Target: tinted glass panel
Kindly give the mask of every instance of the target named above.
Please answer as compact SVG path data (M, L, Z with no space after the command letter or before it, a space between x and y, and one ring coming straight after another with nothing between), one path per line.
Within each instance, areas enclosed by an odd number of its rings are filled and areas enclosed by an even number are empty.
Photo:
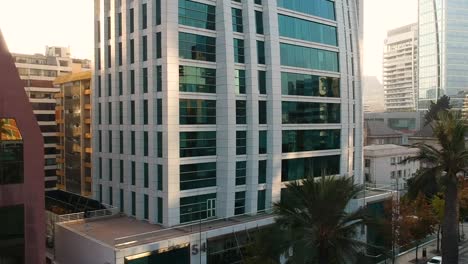
M211 163L206 163L192 164L180 165L180 190L184 190L216 186L216 161Z
M190 124L216 124L216 100L207 100L185 99L180 99L179 104L180 118L179 120L181 125Z
M216 155L216 132L210 132L180 132L180 157L206 156L211 156Z
M340 169L340 155L335 156L313 157L296 159L282 160L282 181L289 181L302 179L308 177L320 177L323 175L327 175L338 174Z
M302 124L325 123L340 123L340 104L317 103L305 102L290 102L282 101L282 124Z
M281 73L282 87L282 94L285 95L313 96L328 97L340 97L340 82L339 78L321 76L283 72Z
M294 152L308 151L323 150L336 149L340 149L340 130L289 130L282 132L282 149L283 153Z
M215 6L186 0L179 0L179 23L183 25L211 30L215 30L215 12L216 14Z
M194 34L179 32L179 57L183 59L187 59L216 62L216 39L212 37L203 36Z
M311 15L321 17L332 20L335 20L335 7L333 1L325 0L312 0L314 1L308 0L277 0L278 7L280 7Z
M286 66L328 71L339 72L338 53L331 51L324 50L294 45L282 43L280 44L281 56L281 65Z
M185 92L215 93L216 93L216 69L201 68L199 67L185 66L181 65L179 68L179 90Z
M331 26L310 21L288 16L282 15L278 15L279 19L279 30L280 36L314 42L330 45L337 46L337 34L336 27Z

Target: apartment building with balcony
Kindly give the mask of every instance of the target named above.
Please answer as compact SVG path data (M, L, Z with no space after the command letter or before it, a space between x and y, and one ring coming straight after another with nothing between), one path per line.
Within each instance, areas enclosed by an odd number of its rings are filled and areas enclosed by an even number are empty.
M57 152L58 152L57 163L57 187L62 190L85 196L91 196L92 169L91 156L92 149L91 144L91 139L92 135L91 128L91 71L85 71L62 76L56 78L53 84L61 90L56 96L57 100L56 111L56 118L58 129Z
M56 188L57 176L56 174L57 166L56 160L57 156L56 148L57 144L57 124L55 117L56 95L60 93L60 89L53 85L53 81L59 76L69 74L76 70L81 70L84 68L89 68L90 63L89 60L76 60L71 58L69 48L59 47L46 47L45 54L20 54L14 53L12 54L21 79L24 84L24 88L28 96L41 131L44 138L44 155L45 186L46 190L51 190Z
M237 250L223 249L226 241L238 241L239 248L245 246L247 232L272 223L271 205L281 199L281 191L287 183L308 176L319 177L324 173L355 177L357 183L362 183L362 112L357 1L299 0L294 1L272 0L239 1L189 0L170 1L166 0L95 0L95 61L92 100L93 195L96 200L118 207L127 216L105 220L61 224L59 239L64 247L73 241L91 241L82 235L84 231L94 240L85 247L89 253L102 248L99 255L83 254L78 250L61 253L56 257L82 263L96 262L103 263L137 263L142 260L151 263L216 263L228 255L234 255L233 262L241 260Z
M416 111L417 107L418 89L418 27L416 23L401 27L388 31L385 41L383 59L383 74L384 96L384 102L386 111L393 112Z

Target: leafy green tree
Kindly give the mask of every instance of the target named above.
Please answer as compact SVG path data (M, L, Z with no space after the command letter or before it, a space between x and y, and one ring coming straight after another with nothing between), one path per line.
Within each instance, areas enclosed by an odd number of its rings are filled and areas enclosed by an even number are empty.
M417 156L408 158L411 160L418 160L432 165L421 169L421 178L438 177L438 180L444 192L445 203L444 208L444 216L442 226L442 247L443 251L442 256L442 262L454 264L458 263L458 223L459 215L458 192L458 175L462 173L468 164L468 152L465 148L465 135L467 131L466 122L461 117L460 112L440 111L437 116L437 119L433 120L431 124L435 135L441 148L422 143L414 145L420 150Z
M353 179L342 177L322 177L321 179L307 178L300 182L289 183L283 193L281 201L274 204L274 212L277 216L269 240L267 236L257 240L257 249L260 248L258 256L261 261L256 263L268 263L262 260L271 260L267 257L272 254L275 259L281 255L287 258L287 263L313 263L324 264L347 263L356 261L359 253L365 249L365 244L356 239L363 225L367 219L364 208L353 212L347 212L347 207L351 199L363 189L353 183Z

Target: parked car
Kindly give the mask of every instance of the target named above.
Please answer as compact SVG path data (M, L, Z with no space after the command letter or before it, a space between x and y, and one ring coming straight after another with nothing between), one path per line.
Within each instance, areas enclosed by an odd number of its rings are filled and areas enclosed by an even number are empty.
M426 263L429 264L442 264L442 257L440 256L436 256L434 257Z

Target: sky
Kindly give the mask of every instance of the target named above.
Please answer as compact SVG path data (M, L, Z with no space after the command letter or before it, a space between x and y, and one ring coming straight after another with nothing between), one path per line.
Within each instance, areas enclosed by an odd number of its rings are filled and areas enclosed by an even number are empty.
M382 78L382 62L384 41L386 37L387 31L395 28L417 22L417 4L418 0L364 0L364 38L363 51L364 57L363 74L369 76L376 76L381 82Z
M70 47L72 57L84 59L93 59L93 18L94 14L93 10L94 4L94 0L0 0L0 29L4 36L10 51L11 52L31 54L45 52L45 46L59 46Z
M0 26L11 52L24 53L44 53L46 46L61 46L70 47L72 56L76 58L93 59L93 0L0 0ZM381 81L383 43L388 30L409 24L417 21L417 0L364 0L364 60L363 71L364 75L377 76Z

